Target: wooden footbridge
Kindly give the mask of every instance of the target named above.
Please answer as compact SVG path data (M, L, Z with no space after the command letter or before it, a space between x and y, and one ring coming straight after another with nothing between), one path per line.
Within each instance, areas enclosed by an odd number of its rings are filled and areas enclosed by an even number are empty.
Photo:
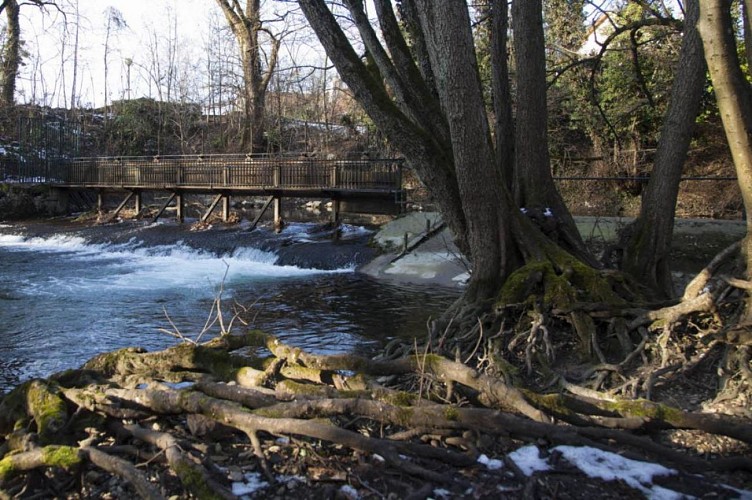
M102 209L103 193L120 190L125 195L119 207L108 216L113 218L132 201L137 214L142 211L142 193L149 191L169 192L168 200L157 213L157 218L174 202L178 220L184 219L185 196L190 195L213 195L213 200L201 220L206 220L221 202L223 219L227 221L230 211L230 199L234 196L253 196L266 198L264 211L273 204L275 222L281 221L281 202L283 198L327 198L332 200L333 216L336 221L341 212L392 213L400 207L404 197L402 186L402 159L363 159L351 160L323 159L299 156L215 155L185 155L179 156L127 157L95 157L58 160L35 165L0 163L0 183L5 178L24 184L46 184L62 190L91 191L97 194L98 208Z

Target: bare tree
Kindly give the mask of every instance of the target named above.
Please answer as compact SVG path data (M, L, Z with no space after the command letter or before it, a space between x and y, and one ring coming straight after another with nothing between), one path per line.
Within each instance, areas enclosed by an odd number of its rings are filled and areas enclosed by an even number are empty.
M104 105L106 109L109 102L109 89L108 85L109 67L110 43L111 37L115 36L117 32L127 27L127 24L121 12L114 7L110 6L103 12L106 17L105 29L104 52L103 60L104 64Z
M264 129L266 92L277 63L281 35L273 32L261 18L261 0L246 0L244 9L238 0L216 0L238 42L241 58L244 84L242 97L245 122L241 139L242 147L252 150L264 150ZM262 48L262 34L267 37L270 45L268 55Z

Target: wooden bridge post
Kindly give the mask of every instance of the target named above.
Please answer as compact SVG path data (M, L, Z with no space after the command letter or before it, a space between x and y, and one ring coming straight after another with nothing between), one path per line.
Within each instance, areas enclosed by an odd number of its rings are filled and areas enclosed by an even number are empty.
M179 223L184 223L184 196L182 192L176 192L176 213L177 219Z
M340 223L339 222L340 214L340 200L333 197L332 202L332 222L336 224Z
M134 191L135 195L135 211L136 215L140 214L142 209L142 194L140 190L136 190Z
M228 222L230 215L230 195L229 193L224 195L222 201L223 202L222 209L222 218L224 222Z
M275 194L273 201L273 224L275 231L280 232L284 226L284 222L281 216L281 197L276 195Z

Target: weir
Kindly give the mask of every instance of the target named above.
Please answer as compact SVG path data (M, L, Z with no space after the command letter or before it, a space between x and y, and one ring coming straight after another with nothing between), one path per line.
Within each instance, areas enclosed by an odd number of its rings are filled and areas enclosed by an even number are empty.
M157 218L174 202L178 220L183 221L185 197L190 194L215 196L201 219L205 221L222 201L222 218L227 221L230 211L230 199L234 196L259 196L268 200L263 209L273 206L275 224L281 224L281 203L284 198L327 198L332 200L332 216L335 223L343 210L352 213L398 213L404 204L405 192L402 187L403 159L324 159L296 156L240 155L204 155L60 158L43 162L0 162L0 181L35 185L42 184L65 190L88 190L97 194L98 208L102 209L103 192L124 191L124 199L118 208L107 216L113 219L132 200L137 213L142 209L142 193L146 191L160 191L169 193L169 200L158 213Z

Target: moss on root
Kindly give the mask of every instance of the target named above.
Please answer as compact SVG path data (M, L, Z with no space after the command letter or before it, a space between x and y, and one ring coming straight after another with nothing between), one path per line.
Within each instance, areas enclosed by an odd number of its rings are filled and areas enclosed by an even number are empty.
M77 447L50 445L35 451L23 453L6 455L0 462L0 484L11 477L14 473L36 467L60 467L68 470L78 466L82 460ZM30 458L21 459L18 457L29 457L31 454Z
M181 481L184 487L199 499L215 500L220 500L224 498L217 493L198 470L186 463L182 463L174 464L174 469Z
M50 442L65 424L68 418L66 401L61 396L57 384L44 380L35 379L24 383L18 386L5 397L0 404L0 433L6 434L14 429L25 425L29 420L33 419L42 442Z
M81 459L78 448L69 446L46 446L42 451L43 462L48 466L59 467L67 469L70 469L77 466L81 463Z
M11 456L7 456L0 461L0 485L4 481L11 477L15 470L13 462Z
M530 262L518 269L509 276L497 297L496 306L499 310L509 304L522 304L529 307L534 307L540 303L545 310L552 309L569 310L576 302L600 302L610 304L622 304L626 301L613 291L611 280L601 273L562 251L557 254L554 259L539 260Z
M130 361L133 356L145 353L145 349L130 347L100 354L91 359L84 364L83 369L98 372L107 377L111 377L118 373L127 373Z
M27 393L27 412L33 416L42 442L49 442L53 440L66 423L68 418L66 402L62 397L56 384L52 384L46 381L39 380L35 380L30 383Z
M99 355L93 358L84 365L84 369L102 373L106 377L111 378L117 375L121 376L136 374L142 374L154 378L164 378L175 371L190 370L210 373L223 380L233 380L238 369L249 363L247 359L232 355L225 344L218 342L210 345L199 345L192 343L183 343L162 351L149 353L139 348L127 348Z

